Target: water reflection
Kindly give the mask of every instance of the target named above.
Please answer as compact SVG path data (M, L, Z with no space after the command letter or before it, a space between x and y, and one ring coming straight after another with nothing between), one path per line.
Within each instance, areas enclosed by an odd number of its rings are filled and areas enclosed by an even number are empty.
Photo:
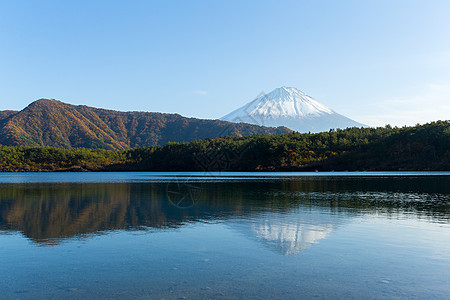
M203 221L228 223L253 238L284 254L296 254L327 237L342 220L336 217L344 214L347 218L363 214L385 214L390 217L406 214L422 217L438 222L448 222L450 214L450 202L448 177L430 179L424 178L352 178L281 178L277 180L241 180L212 182L204 181L195 181L173 187L173 182L102 183L28 183L0 184L0 229L9 232L20 232L35 243L46 245L57 244L67 238L93 235L107 231L123 229L131 230L154 228L159 229L179 227L186 223Z
M287 214L263 214L250 223L239 224L239 226L233 226L243 232L250 238L255 239L276 252L284 255L299 254L304 250L326 238L335 228L345 221L336 217L336 215L328 214L322 212L308 210L309 213L300 211Z
M285 255L298 254L305 249L325 238L330 234L334 227L330 224L324 226L316 225L276 224L267 223L265 224L261 224L253 228L258 238L260 238L270 245L274 245L278 251Z

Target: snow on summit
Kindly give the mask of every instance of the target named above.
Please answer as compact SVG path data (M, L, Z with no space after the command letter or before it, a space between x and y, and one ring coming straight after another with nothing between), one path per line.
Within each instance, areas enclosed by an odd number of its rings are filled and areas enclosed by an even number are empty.
M253 115L259 114L268 117L292 116L293 117L297 116L318 115L325 113L334 113L331 109L308 96L298 89L283 87L277 89L266 95L260 97L254 101L254 107L250 113Z
M325 105L312 98L296 88L290 87L282 87L276 89L269 93L259 97L240 108L221 118L222 120L240 123L240 122L273 127L284 126L296 131L303 132L314 132L327 131L332 128L365 127L365 125L359 123L337 113Z

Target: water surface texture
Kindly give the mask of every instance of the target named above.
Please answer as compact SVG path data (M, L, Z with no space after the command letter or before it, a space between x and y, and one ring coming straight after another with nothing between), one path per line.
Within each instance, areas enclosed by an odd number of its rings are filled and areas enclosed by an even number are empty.
M450 172L371 173L335 173L54 173L0 174L0 290L2 299L41 299L56 298L79 299L115 298L126 299L208 299L327 298L402 299L447 298L450 293Z

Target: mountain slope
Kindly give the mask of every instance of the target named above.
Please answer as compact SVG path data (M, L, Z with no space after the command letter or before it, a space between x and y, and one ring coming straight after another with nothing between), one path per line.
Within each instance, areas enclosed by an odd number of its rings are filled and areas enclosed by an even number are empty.
M113 149L124 149L176 142L189 141L207 138L215 138L227 135L236 136L247 136L255 133L276 134L290 132L288 128L270 128L246 124L238 124L216 120L206 120L191 118L186 118L176 114L151 113L147 112L124 112L101 109L85 106L77 106L64 103L56 100L41 99L32 103L20 112L4 113L4 118L0 118L0 144L14 146L49 146L67 148L79 147Z
M1 120L5 119L14 114L18 112L17 111L7 110L3 111L0 111L0 123L1 121Z
M274 90L268 94L263 95L220 119L236 123L241 122L266 126L284 126L296 131L303 132L316 132L327 131L332 128L362 127L366 126L337 113L323 104L317 101L295 88L282 87Z

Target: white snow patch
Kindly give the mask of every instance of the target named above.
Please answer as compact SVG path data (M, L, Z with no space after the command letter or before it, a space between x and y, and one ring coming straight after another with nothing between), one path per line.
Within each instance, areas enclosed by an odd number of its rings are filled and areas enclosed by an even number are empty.
M295 88L291 87L282 87L276 89L269 93L261 96L240 108L221 118L221 120L236 122L242 122L259 125L270 126L285 126L294 130L304 132L316 132L326 130L333 128L343 128L355 126L365 126L338 114L328 107Z

